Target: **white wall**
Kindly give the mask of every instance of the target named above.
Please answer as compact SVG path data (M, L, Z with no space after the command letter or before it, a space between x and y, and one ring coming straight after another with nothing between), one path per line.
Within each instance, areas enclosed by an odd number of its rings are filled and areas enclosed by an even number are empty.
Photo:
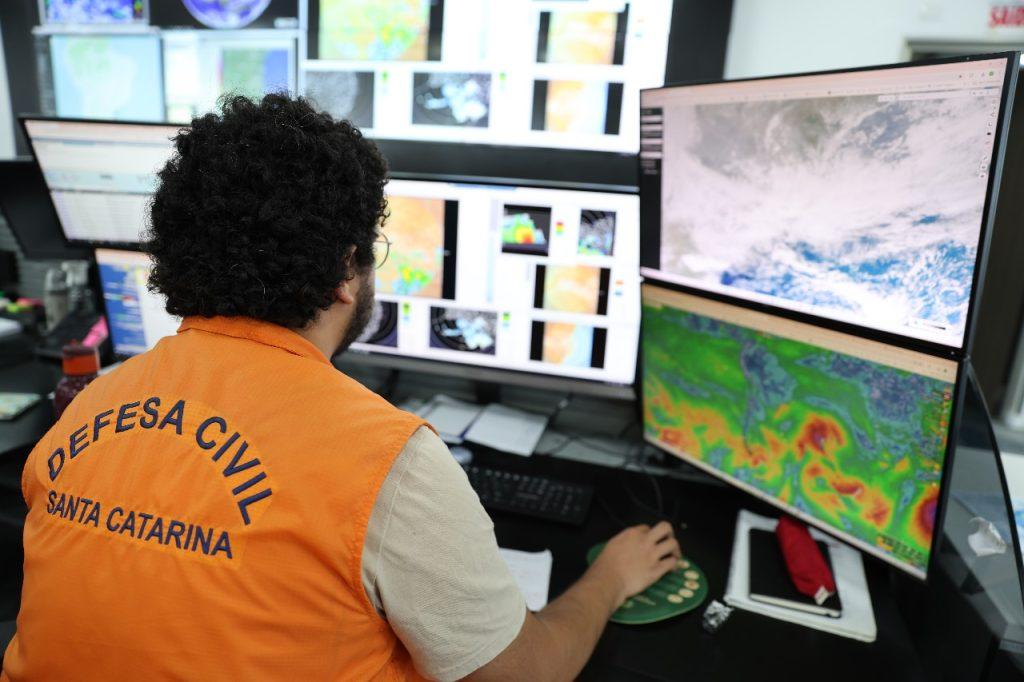
M2 35L0 35L0 159L13 157L15 153L14 131L7 74L4 58Z
M725 68L726 78L733 78L870 65L905 60L910 56L910 42L955 42L1001 49L1014 45L1024 47L1024 29L988 28L989 16L992 4L1007 4L1012 0L816 0L735 0Z

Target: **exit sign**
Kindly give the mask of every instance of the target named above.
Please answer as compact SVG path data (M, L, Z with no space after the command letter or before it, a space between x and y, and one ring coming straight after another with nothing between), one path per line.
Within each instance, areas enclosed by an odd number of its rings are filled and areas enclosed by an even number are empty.
M989 28L1008 27L1024 28L1024 5L1020 4L998 4L990 6L989 19Z

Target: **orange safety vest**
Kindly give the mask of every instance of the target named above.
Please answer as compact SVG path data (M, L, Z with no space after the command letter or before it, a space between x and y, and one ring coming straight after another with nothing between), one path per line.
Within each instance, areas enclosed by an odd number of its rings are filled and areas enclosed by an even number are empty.
M403 645L372 606L361 584L361 557L367 523L379 489L396 456L423 421L396 408L335 369L313 344L284 328L249 318L186 318L178 333L86 387L29 456L23 475L23 490L29 509L24 532L25 576L16 635L4 656L2 680L366 680L419 678Z

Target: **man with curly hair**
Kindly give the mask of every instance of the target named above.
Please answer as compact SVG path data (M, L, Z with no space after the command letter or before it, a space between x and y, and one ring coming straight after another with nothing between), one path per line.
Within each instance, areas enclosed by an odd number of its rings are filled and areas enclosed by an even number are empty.
M5 655L3 680L239 680L570 679L580 672L613 610L659 578L677 561L679 547L668 524L634 527L615 537L581 580L541 611L531 614L499 554L490 520L440 438L418 417L398 410L333 367L330 360L356 339L368 320L373 302L375 247L386 213L386 164L375 146L350 124L317 111L303 100L270 94L259 103L236 97L176 135L176 153L159 174L149 244L154 263L150 287L166 297L168 312L184 317L178 333L95 381L78 396L31 454L24 470L23 491L29 507L25 528L25 579L17 634Z

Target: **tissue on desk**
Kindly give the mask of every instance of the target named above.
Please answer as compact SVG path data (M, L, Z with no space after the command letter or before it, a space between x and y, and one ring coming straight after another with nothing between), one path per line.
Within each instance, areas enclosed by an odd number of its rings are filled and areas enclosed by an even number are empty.
M531 456L547 426L547 416L531 413L497 404L489 404L464 435L465 440L506 452L523 456Z
M500 548L500 552L525 599L528 608L532 611L537 611L541 609L547 604L551 572L553 563L553 556L550 550L533 553L510 549Z

